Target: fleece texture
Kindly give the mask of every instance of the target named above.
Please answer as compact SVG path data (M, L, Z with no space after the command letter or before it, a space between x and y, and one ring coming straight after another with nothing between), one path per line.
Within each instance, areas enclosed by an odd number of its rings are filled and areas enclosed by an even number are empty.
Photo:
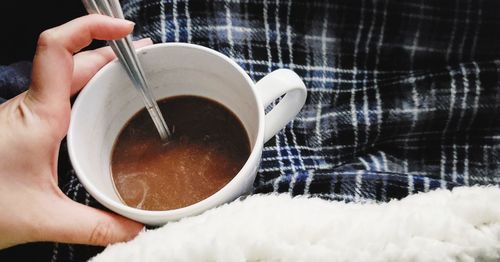
M402 200L396 200L385 203L355 203L333 202L317 198L293 197L285 194L277 195L254 195L219 207L197 216L170 223L158 229L146 231L127 243L120 243L107 247L104 252L93 258L91 262L114 261L276 261L475 261L500 261L500 189L496 187L459 187L452 191L440 190L410 196Z

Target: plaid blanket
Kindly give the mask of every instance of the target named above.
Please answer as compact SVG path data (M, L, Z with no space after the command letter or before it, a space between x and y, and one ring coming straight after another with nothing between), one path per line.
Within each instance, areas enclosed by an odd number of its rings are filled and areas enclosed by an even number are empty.
M191 42L215 49L234 59L256 81L275 69L290 68L300 75L308 88L308 100L296 119L265 145L261 166L254 187L254 193L287 192L293 195L309 195L344 201L384 201L434 189L500 183L500 35L499 2L494 0L433 1L359 0L330 1L256 0L159 1L122 0L125 15L136 22L135 37L150 37L156 42ZM71 261L86 259L101 249L84 246L53 244L19 246L16 250L37 250L40 259ZM60 159L60 185L67 194L76 201L98 206L79 183L72 170L63 143Z

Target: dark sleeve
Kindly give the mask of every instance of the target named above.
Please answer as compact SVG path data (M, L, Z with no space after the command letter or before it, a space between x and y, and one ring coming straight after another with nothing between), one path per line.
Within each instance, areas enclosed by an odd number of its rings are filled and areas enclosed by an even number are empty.
M27 89L30 83L31 69L32 65L31 62L24 61L5 66L0 66L0 104L7 100L19 94Z

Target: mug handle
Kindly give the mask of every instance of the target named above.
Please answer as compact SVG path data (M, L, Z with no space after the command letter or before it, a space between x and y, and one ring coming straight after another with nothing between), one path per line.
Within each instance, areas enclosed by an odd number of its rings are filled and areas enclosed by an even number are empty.
M265 108L275 100L285 94L285 95L275 107L269 112L265 115L264 143L266 142L274 136L292 120L293 120L303 106L306 100L307 94L306 88L303 82L297 74L291 70L287 69L279 69L267 75L256 83L256 92L263 103L263 107Z

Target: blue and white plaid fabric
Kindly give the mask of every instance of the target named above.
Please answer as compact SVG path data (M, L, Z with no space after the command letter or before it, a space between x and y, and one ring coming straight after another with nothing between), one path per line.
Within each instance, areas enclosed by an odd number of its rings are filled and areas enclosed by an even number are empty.
M235 59L255 81L277 68L290 68L302 76L310 93L304 108L295 120L266 145L260 170L255 185L255 192L289 192L294 195L307 194L348 201L376 200L383 201L434 188L481 184L497 184L500 180L499 164L500 120L499 62L500 26L496 14L500 6L494 2L460 1L449 3L385 1L243 1L207 1L203 3L180 1L124 1L126 16L137 22L135 36L151 37L157 42L192 42L215 49Z
M500 21L498 14L500 2L493 0L427 1L363 0L359 1L225 0L190 1L186 0L122 0L126 17L136 22L136 38L150 37L156 42L190 42L213 48L234 59L256 81L275 69L290 68L302 77L310 94L305 106L296 119L265 145L262 162L255 184L254 193L287 192L293 195L309 195L344 201L384 201L438 188L500 183ZM79 202L96 205L80 184L71 169L63 145L60 184L68 195ZM54 261L80 260L94 254L98 249L69 245L52 245L47 255Z

